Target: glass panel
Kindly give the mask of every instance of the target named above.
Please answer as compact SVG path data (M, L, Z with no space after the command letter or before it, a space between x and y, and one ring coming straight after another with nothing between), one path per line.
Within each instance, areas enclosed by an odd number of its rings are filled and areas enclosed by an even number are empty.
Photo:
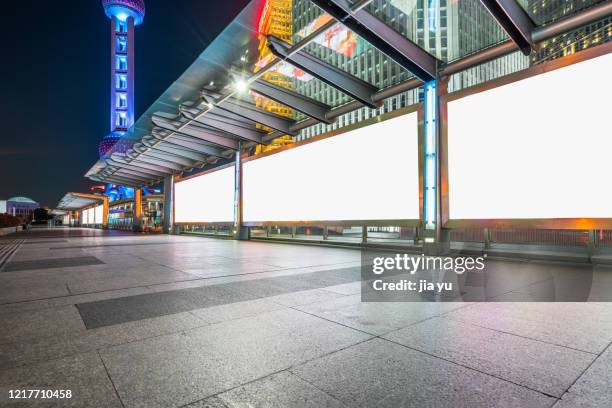
M365 9L371 13L431 54L445 62L455 60L505 40L507 36L478 0L374 0Z
M599 45L612 40L612 18L608 18L583 27L571 32L540 43L540 48L531 55L531 65L535 65L565 56L570 55L585 49Z
M383 88L395 84L413 76L392 60L387 57L358 35L341 24L336 24L315 37L313 41L304 48L306 52L341 69L346 72L374 85L379 88ZM311 34L331 21L331 16L324 13L310 1L302 0L294 0L294 38L301 39Z
M319 35L308 45L303 49L308 53L334 66L379 88L383 88L393 85L410 78L412 75L395 62L353 32L339 24Z
M403 244L415 244L417 240L416 227L387 226L368 226L367 241L370 243L384 244L386 243L394 245Z
M567 16L571 15L597 4L603 2L603 0L516 0L529 15L536 24L540 25L555 21Z
M309 225L301 226L276 226L250 227L250 233L251 237L257 238L290 239L314 241L328 241L351 242L358 243L362 241L362 226L335 226Z
M453 92L476 85L526 69L530 66L530 57L523 54L519 51L508 55L466 70L454 75L450 76L448 91Z
M607 18L580 28L569 33L558 36L540 43L538 48L529 56L524 56L521 52L516 52L462 72L452 76L449 82L449 92L452 92L498 78L542 63L573 54L580 51L612 40L612 18Z
M298 141L339 129L364 120L370 119L388 112L403 108L419 102L420 89L416 89L399 94L385 100L380 108L374 109L364 107L340 116L333 124L329 124L320 123L306 128L301 131L297 138Z

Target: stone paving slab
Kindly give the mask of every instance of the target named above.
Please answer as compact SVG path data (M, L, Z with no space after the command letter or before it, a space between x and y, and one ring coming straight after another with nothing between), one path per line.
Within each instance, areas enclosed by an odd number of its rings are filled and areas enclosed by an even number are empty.
M464 308L459 309L446 315L447 318L459 320L480 326L529 338L593 353L600 353L612 340L612 303L547 303L543 302L523 303L513 303L476 303Z
M89 353L29 366L0 371L0 390L2 394L0 401L0 405L10 407L41 407L108 408L122 408L122 405L114 390L106 371L97 353ZM8 389L29 389L27 388L61 390L71 390L74 396L69 399L44 401L16 400L9 402L5 399Z
M289 309L285 309L204 327L179 334L168 335L114 347L102 351L101 354L120 396L126 407L176 407L202 399L285 369L292 366L369 339L368 335Z
M112 346L167 334L185 331L208 324L205 320L201 319L190 313L180 313L151 319L147 319L90 330L84 330L68 332L50 333L45 337L23 339L15 342L2 344L0 348L0 369L5 369L23 365L47 361L102 349Z
M381 335L410 325L435 316L466 306L466 303L448 302L375 302L367 303L361 302L361 295L350 295L329 301L298 306L295 308L322 318L375 335Z
M4 314L0 315L0 327L4 328L0 333L0 344L10 342L60 334L72 331L86 330L77 310L74 306L69 305L51 309L46 309L8 314Z
M78 266L103 264L104 263L94 256L79 256L81 257L57 258L52 258L35 260L21 261L12 261L4 268L3 272L9 272L26 270L73 267Z
M271 301L268 299L259 299L244 301L192 310L189 312L209 324L219 323L225 321L239 319L256 315L263 313L286 308L282 305Z
M188 408L231 408L238 407L261 408L347 408L344 404L305 381L290 373L285 371L250 383L199 402L187 405Z
M608 348L589 368L583 376L563 395L561 400L553 408L609 408L612 404L612 349Z
M40 240L29 240L23 243L25 245L32 245L45 244L49 244L64 243L69 241L64 239L60 239L46 240L42 239Z
M423 322L388 334L383 337L406 346L480 371L555 397L560 397L582 373L597 356L592 354L549 344L521 337L446 319L434 318Z
M290 369L291 372L350 407L384 407L395 408L399 407L472 408L476 407L525 408L550 407L556 399L474 370L469 369L381 339L373 339Z

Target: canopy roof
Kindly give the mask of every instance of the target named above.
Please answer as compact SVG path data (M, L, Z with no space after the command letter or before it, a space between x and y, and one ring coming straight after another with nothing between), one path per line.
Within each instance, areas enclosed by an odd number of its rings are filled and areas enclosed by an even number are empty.
M265 145L283 135L296 136L301 130L320 124L330 125L343 115L364 107L378 108L389 98L418 88L425 82L450 76L517 51L530 55L552 38L612 16L612 1L587 0L580 3L586 10L569 7L545 16L539 1L513 0L466 0L445 2L444 10L448 21L443 42L424 44L418 30L405 29L422 17L423 10L416 9L419 2L406 0L311 0L318 6L300 30L283 39L268 34L263 19L269 5L267 0L252 0L226 29L210 44L194 62L146 111L108 153L108 158L99 160L85 175L92 180L136 187L155 184L168 175L178 174L234 157L236 151L256 145ZM380 75L374 72L356 72L348 66L347 60L372 58L384 69ZM453 47L469 30L476 41ZM430 19L427 29L435 30L440 22ZM293 19L306 17L292 14ZM305 88L318 90L306 93ZM275 105L280 109L266 109Z
M7 200L8 202L12 202L25 203L34 204L38 205L39 204L35 201L27 197L21 196L14 196L16 197L12 197Z
M90 206L97 204L102 204L106 197L90 194L69 192L60 200L56 207L59 210L78 210Z

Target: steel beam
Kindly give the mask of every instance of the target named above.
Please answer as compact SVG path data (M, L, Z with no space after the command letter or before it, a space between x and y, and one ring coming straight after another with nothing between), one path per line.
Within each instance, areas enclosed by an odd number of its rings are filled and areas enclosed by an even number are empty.
M219 109L226 112L237 115L267 127L281 132L287 134L296 135L296 133L292 133L291 128L295 121L264 110L255 106L254 104L235 98L228 98L228 99L218 104L215 110ZM206 116L203 117L205 120Z
M153 171L160 172L163 174L172 174L174 173L172 169L163 166L152 164L142 163L134 160L128 161L125 157L121 157L121 155L114 153L116 154L112 154L110 159L113 163L108 164L113 164L119 167L131 166Z
M194 160L186 158L183 156L179 156L154 149L150 149L145 152L141 154L146 156L164 160L184 166L189 167L197 166L196 165L200 160Z
M113 174L112 171L116 172L121 171L122 173L131 174L137 176L138 176L149 179L156 178L157 178L161 175L153 175L149 173L144 172L131 169L132 168L121 167L111 171L107 171L106 174ZM101 173L105 174L105 171Z
M276 85L262 79L258 79L250 84L250 89L255 92L267 98L289 107L322 122L330 124L334 121L329 119L325 115L331 110L330 106Z
M178 145L168 141L163 141L158 143L158 144L151 148L156 151L168 153L181 156L197 162L201 162L207 159L211 153L205 154L200 150L195 150L188 148L182 147ZM215 151L215 153L220 154L220 149L218 149L211 147L209 151Z
M146 156L146 155L141 154L136 157L132 159L131 163L138 162L147 163L164 167L173 170L180 171L184 168L181 165L164 160Z
M171 145L189 149L204 154L217 157L223 157L223 150L219 147L210 145L202 142L202 140L194 137L182 134L176 133L164 137L156 134L153 131L152 136L161 141L159 142Z
M125 172L123 170L119 170L110 175L109 173L109 176L116 177L138 181L145 183L149 182L153 180L152 178L144 177Z
M141 181L130 179L125 178L118 176L110 175L112 176L102 175L101 174L99 182L100 181L109 182L111 182L115 184L129 186L134 187L138 187L143 185L146 184Z
M273 36L268 36L268 45L271 51L278 57L312 75L343 92L355 99L372 108L377 108L378 104L374 103L371 96L379 90L372 85L345 72L340 69L309 54L302 50L296 52L291 55L291 46L278 38Z
M244 117L235 118L230 116L234 113L230 111L227 115L223 115L226 111L222 113L219 109L215 109L216 113L210 112L195 119L195 122L220 131L225 132L240 139L253 142L260 144L262 143L262 138L266 133L257 129L253 126L249 126L240 122ZM182 132L185 129L181 129Z
M533 43L531 37L531 33L536 26L525 10L514 0L480 0L480 1L496 21L504 30L525 56L531 54Z
M197 162L206 160L207 156L200 151L189 148L183 147L165 140L161 140L151 137L149 139L145 136L142 140L143 145L152 150L163 152L177 156L186 158ZM213 151L216 149L212 147L209 150Z
M318 6L385 54L423 81L427 82L435 79L437 71L437 59L417 45L363 8L355 11L351 9L352 3L347 0L311 0Z
M141 172L139 173L144 173L152 177L162 177L170 173L168 173L141 167L133 165L124 164L124 163L117 162L111 159L106 160L108 166L114 171L118 169L128 169L134 171Z
M193 125L188 125L181 128L180 129L164 119L153 116L152 120L155 125L159 127L176 133L194 137L198 139L207 141L215 145L235 150L238 148L238 141L233 138L226 135L218 130L201 127L197 127Z

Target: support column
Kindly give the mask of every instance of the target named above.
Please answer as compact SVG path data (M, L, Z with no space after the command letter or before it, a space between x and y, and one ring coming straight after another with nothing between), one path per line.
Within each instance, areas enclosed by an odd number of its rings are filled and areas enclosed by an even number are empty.
M103 198L103 221L102 228L104 229L108 229L108 225L109 207L109 197L105 196Z
M242 170L242 144L240 141L238 151L235 152L235 188L234 211L234 239L241 240L249 240L249 228L243 226L243 188L242 181L243 183Z
M164 178L164 182L163 186L164 190L163 215L163 234L173 234L174 232L174 175L169 175Z
M142 190L139 188L135 188L134 198L133 219L133 229L136 233L142 231Z
M586 233L588 233L588 240L587 249L589 256L596 255L598 251L598 230L590 230Z
M423 228L424 250L425 254L436 255L447 254L450 250L450 231L442 228L441 193L441 157L440 150L441 130L439 116L439 96L446 93L447 81L434 80L424 84L424 110L425 114L424 123L425 130L424 163L424 223Z

